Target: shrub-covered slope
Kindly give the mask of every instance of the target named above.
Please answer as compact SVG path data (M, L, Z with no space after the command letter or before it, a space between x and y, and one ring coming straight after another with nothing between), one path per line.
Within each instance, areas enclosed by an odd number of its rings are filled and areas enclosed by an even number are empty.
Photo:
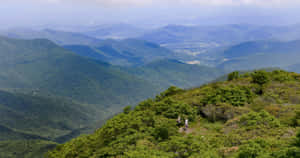
M299 147L300 135L295 134L299 131L300 115L300 75L277 70L272 72L258 71L241 75L237 72L231 73L228 77L228 81L209 84L198 88L188 90L184 90L173 87L162 93L154 99L150 99L140 103L138 106L132 109L128 107L121 113L106 122L104 126L91 135L81 136L62 145L57 146L55 150L49 152L47 157L52 158L107 157L180 157L184 158L189 157L217 158L219 157L232 158L236 157L241 158L267 157L290 158L294 158L299 157L300 145ZM183 127L184 118L189 120L189 127L185 130ZM181 119L181 123L177 122L179 115Z

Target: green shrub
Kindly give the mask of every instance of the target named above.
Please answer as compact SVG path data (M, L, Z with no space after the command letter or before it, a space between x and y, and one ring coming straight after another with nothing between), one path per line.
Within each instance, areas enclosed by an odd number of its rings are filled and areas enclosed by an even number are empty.
M185 118L190 119L188 120L193 121L195 118L197 114L197 112L196 108L191 106L187 104L181 103L177 101L175 101L169 98L166 98L166 99L157 103L153 105L153 109L151 110L154 110L156 114L160 114L166 117L171 119L175 119L179 116L184 119Z
M291 74L291 73L281 70L276 70L271 73L272 77L273 80L276 81L282 82L289 81L293 80L293 78Z
M174 86L169 87L166 91L165 91L160 94L161 95L156 96L156 101L159 101L165 98L173 95L183 91L183 90Z
M259 111L261 112L251 112L242 116L240 120L240 125L244 126L248 128L257 128L263 126L261 127L268 128L273 128L278 127L280 126L280 122L273 116L268 113L269 112L263 111Z
M252 102L253 94L250 89L251 88L240 86L219 86L221 87L214 88L210 87L210 88L205 89L205 93L204 96L201 101L202 105L214 104L221 103L228 103L234 106L243 106L247 103L248 103Z
M256 139L254 140L250 140L246 143L241 146L239 150L239 154L238 157L241 158L250 158L267 157L266 149L268 145L264 140L260 139Z
M296 137L295 146L299 147L300 149L300 129L299 132L298 132Z
M228 73L228 77L227 80L230 81L234 80L239 78L239 72L237 71L235 71L233 72L229 74Z
M263 85L269 82L270 80L269 74L265 71L263 70L258 70L260 71L256 71L251 74L253 82L254 83L261 85Z
M123 108L123 112L126 114L130 114L129 113L131 110L131 106L127 106Z

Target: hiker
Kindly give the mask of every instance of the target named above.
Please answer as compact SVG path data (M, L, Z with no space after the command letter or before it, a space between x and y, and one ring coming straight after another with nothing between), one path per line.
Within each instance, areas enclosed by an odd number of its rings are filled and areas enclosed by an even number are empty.
M188 119L185 119L185 127L187 130L188 126Z
M180 126L181 124L181 117L179 115L177 121L177 126Z

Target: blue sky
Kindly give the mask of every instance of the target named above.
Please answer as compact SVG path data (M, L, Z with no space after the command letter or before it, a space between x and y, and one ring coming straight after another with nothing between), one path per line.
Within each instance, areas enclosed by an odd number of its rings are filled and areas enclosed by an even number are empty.
M170 24L200 24L204 25L215 24L238 23L245 23L265 25L282 25L287 24L300 23L300 0L25 0L0 0L0 19L1 27L18 27L27 26L27 27L43 25L92 25L112 23L128 23L136 25L149 27Z

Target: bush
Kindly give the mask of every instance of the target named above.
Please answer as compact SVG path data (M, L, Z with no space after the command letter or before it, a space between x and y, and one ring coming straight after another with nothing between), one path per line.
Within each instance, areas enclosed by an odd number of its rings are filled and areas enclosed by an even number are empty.
M155 139L162 141L163 141L169 138L169 132L167 128L165 127L158 127L160 128L156 128L155 131L154 135Z
M289 81L293 80L293 78L291 74L291 73L281 70L276 70L272 72L272 79L276 81L282 82Z
M129 113L131 110L131 106L128 106L124 107L123 111L125 114L129 114Z
M300 129L299 132L298 132L296 137L295 146L300 147Z
M197 112L196 108L191 106L187 104L181 103L177 101L175 101L169 98L166 98L166 99L157 103L153 106L153 110L154 110L156 114L160 114L166 117L171 119L175 119L179 117L177 116L181 116L181 118L187 118L191 121L193 121L195 118L197 114Z
M264 140L260 139L255 139L257 140L251 140L246 143L240 147L239 152L238 158L255 158L267 156L267 152L266 154L265 149L268 145Z
M261 85L263 85L269 82L270 80L269 76L267 72L263 70L259 70L261 71L255 71L255 72L251 74L253 82L254 83Z
M202 105L214 104L221 103L226 103L230 104L234 106L243 106L247 103L253 102L252 101L253 95L250 89L251 88L239 86L225 86L223 87L211 88L207 88L203 98L201 101Z
M237 71L235 71L229 74L228 75L228 79L226 80L231 81L239 78L239 72Z
M160 94L161 95L156 96L156 101L160 101L167 97L171 96L183 91L183 90L174 86L172 86L165 91Z
M273 128L278 127L280 126L280 122L275 117L271 115L267 112L266 111L262 111L260 112L251 112L242 116L240 120L240 124L243 126L251 128L256 128L260 126L263 126L265 128Z

